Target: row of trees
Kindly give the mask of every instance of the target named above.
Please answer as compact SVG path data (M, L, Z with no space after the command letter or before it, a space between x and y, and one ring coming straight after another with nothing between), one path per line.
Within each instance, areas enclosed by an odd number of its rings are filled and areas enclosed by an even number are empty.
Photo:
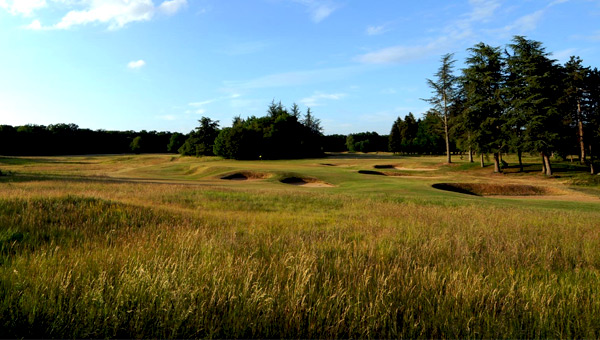
M263 117L257 117L253 116L246 119L239 117L234 118L232 126L220 129L217 121L204 117L199 121L200 125L193 131L178 150L183 155L215 155L233 159L286 159L295 158L318 157L323 154L323 137L319 119L315 118L310 109L303 116L295 103L289 110L280 103L272 102L267 111L267 115Z
M116 154L132 152L141 153L161 153L168 152L168 144L173 134L168 132L144 131L112 131L83 129L74 124L54 124L49 126L39 125L26 125L20 126L0 125L0 155L69 155L92 154Z
M469 56L460 75L455 77L453 70L454 61L452 53L444 55L434 80L426 80L432 91L432 98L426 99L433 107L425 116L424 120L435 118L444 141L448 163L450 163L453 146L469 153L471 161L473 152L481 154L494 154L494 172L501 172L500 157L502 152L515 152L518 156L520 169L524 169L520 158L524 152L540 154L545 175L552 175L551 154L562 156L577 154L582 164L589 164L591 173L595 173L593 151L600 145L600 73L597 68L584 67L580 58L572 57L564 66L551 59L540 42L529 40L521 36L515 36L505 50L480 43L469 49ZM390 152L411 152L416 144L419 124L410 114L403 120L399 118L393 125L390 135Z

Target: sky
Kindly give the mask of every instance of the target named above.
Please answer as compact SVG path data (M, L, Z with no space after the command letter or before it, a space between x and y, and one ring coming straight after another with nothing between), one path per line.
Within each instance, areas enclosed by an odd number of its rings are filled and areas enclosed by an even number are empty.
M517 34L538 41L562 64L572 55L581 57L585 66L600 67L600 0L454 0L450 1L352 0L0 0L0 123L8 125L73 123L82 128L113 130L145 130L189 132L203 115L219 122L221 127L231 126L233 117L263 116L272 100L289 107L296 102L304 112L308 107L321 121L325 134L344 134L368 131L388 134L394 120L411 112L418 118L430 107L422 99L432 96L425 79L434 77L443 54L455 53L457 75L468 53L467 49L480 42L503 47Z

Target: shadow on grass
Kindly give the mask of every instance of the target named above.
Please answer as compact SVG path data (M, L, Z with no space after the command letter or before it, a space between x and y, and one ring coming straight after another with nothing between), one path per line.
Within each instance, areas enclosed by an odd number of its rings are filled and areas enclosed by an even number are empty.
M470 195L477 196L481 196L471 191L454 184L446 183L437 183L432 185L433 188L440 190L448 191L453 192Z

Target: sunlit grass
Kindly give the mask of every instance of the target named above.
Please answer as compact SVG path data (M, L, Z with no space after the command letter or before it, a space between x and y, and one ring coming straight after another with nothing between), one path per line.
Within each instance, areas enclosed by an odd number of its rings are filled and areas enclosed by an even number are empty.
M280 162L238 162L211 160L205 166L281 174L292 172L314 177L337 185L333 188L302 188L279 183L276 177L254 182L225 181L211 175L187 183L177 169L162 168L165 163L181 162L186 167L202 167L192 159L143 156L139 158L98 157L85 160L93 165L71 163L77 158L60 158L61 163L26 162L10 165L17 175L0 181L0 337L94 337L179 338L194 337L231 338L274 337L297 338L497 337L518 338L551 337L599 338L600 334L600 228L600 203L503 199L469 196L435 190L429 185L438 179L372 178L356 171L389 162L375 159L326 159L343 165L319 166L323 160ZM436 176L483 181L495 177L469 170L445 170L437 158L427 164L440 166ZM167 178L162 182L133 182L111 175L126 168L130 179L137 166L152 179ZM530 174L527 181L556 186L565 185ZM415 167L423 160L400 158ZM509 176L499 180L520 181Z

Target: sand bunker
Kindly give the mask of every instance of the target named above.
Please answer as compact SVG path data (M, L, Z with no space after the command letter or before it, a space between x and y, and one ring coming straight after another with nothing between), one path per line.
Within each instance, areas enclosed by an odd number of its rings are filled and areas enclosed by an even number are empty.
M281 183L300 186L307 187L332 187L334 186L330 184L319 180L314 178L306 177L287 177L280 180Z
M546 195L551 193L548 188L529 185L509 184L496 184L474 183L437 183L432 185L432 187L437 189L465 194L480 196L531 196Z
M434 171L438 169L433 168L409 168L396 166L396 167L393 168L397 170L414 171Z
M386 173L378 171L368 170L358 170L359 175L360 174L375 175L386 176Z
M238 172L226 175L222 177L221 178L221 179L226 180L243 181L250 180L257 180L264 179L270 177L270 174L248 171L241 171L243 172Z
M409 171L433 171L438 169L432 168L413 168L403 167L397 164L382 164L380 165L374 165L373 167L376 169L391 169Z

